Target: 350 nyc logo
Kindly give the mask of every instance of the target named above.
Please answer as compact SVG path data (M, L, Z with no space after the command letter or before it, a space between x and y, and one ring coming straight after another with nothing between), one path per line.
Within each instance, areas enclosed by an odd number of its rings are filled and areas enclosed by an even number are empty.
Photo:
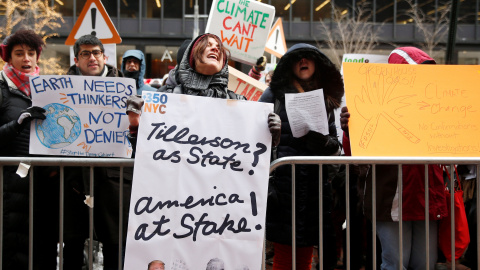
M153 92L144 92L142 96L144 100L144 112L165 114L166 112L166 108L167 108L166 104L168 100L168 96L167 95L163 93Z

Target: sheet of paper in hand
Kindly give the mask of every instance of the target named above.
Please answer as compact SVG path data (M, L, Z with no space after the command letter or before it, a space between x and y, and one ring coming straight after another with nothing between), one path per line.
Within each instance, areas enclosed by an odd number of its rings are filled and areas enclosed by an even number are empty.
M328 124L328 119L324 100L323 89L316 90L302 93L289 94L285 94L286 110L293 136L297 138L301 137L307 134L310 130L318 132L325 135L329 135Z
M30 135L30 154L78 156L95 157L130 157L132 152L130 143L126 136L129 123L125 111L127 97L136 93L135 80L126 78L84 76L73 76L50 75L46 76L38 76L30 78L33 106L38 106L46 109L46 119L32 121Z
M166 269L206 269L207 264L222 261L226 269L258 268L261 264L264 231L271 142L271 136L267 125L269 112L273 111L272 104L247 101L227 100L176 94L144 92L143 97L145 101L139 126L130 209L126 251L125 270L145 269L151 261L160 260L166 264Z

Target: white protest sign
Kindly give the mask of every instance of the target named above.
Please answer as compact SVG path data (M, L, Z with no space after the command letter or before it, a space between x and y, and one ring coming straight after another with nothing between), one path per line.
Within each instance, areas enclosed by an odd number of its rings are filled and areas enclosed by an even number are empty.
M125 262L125 270L146 269L150 261L161 260L166 264L165 269L205 269L209 261L222 260L226 269L257 269L261 264L264 233L269 170L271 136L267 125L269 112L273 111L273 104L151 92L144 92L143 97L145 101L139 127L130 209Z
M70 76L48 75L31 77L30 82L32 94L32 105L41 107L46 110L46 120L37 120L32 122L30 137L30 154L99 157L130 157L132 151L130 143L126 136L129 123L125 113L127 97L137 92L134 79L124 78L85 76Z
M257 59L264 54L265 47L275 13L275 9L273 6L252 0L214 0L211 9L205 32L214 34L221 38L223 44L230 50L232 59L247 64L252 65L256 63Z

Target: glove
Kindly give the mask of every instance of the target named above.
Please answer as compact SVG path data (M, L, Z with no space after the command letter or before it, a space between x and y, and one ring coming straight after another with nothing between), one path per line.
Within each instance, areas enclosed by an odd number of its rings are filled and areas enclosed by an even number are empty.
M128 116L129 112L133 112L139 115L141 114L141 109L144 103L144 101L140 95L133 95L128 97L126 105L127 105L126 109L126 113Z
M276 114L272 112L270 112L268 118L268 126L272 136L272 140L273 146L278 146L279 142L280 142L281 128L281 121L280 117Z
M347 136L348 137L349 137L349 133L348 124L350 116L350 114L347 107L342 107L340 115L340 121L342 130L344 131Z
M17 123L20 125L25 124L29 122L33 119L38 119L42 120L46 119L46 118L45 114L46 110L40 107L36 106L32 106L22 111L18 119L17 118Z
M256 71L259 72L264 71L266 66L267 60L268 59L264 56L260 56L262 57L258 58L255 66Z
M315 155L324 156L331 155L338 152L340 149L340 144L337 140L331 139L331 137L327 135L324 135L320 133L310 130L305 136L301 137L307 147L311 153Z

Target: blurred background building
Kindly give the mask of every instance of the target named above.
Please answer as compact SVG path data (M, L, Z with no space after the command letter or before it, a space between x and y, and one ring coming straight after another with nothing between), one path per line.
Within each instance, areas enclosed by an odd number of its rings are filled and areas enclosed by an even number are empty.
M282 17L287 46L300 42L304 42L319 46L328 55L340 58L344 52L341 45L336 53L332 53L332 46L328 44L329 38L325 31L334 31L338 28L339 16L346 18L355 18L369 25L374 32L375 40L371 50L365 52L376 54L388 54L394 46L407 45L423 47L429 42L420 28L426 26L427 32L434 32L438 27L444 34L432 37L434 44L430 44L433 56L440 64L444 62L450 10L450 1L443 2L438 0L295 0L259 0L276 8L276 17ZM188 15L193 15L195 0L101 0L123 41L117 47L117 62L119 67L124 51L131 49L138 49L144 51L147 59L147 71L146 78L160 78L176 65L176 57L177 49L184 39L192 37L194 22ZM480 54L479 0L458 0L458 22L454 58L458 64L479 64ZM58 35L47 39L48 46L43 57L53 57L61 60L57 63L66 68L69 66L69 46L63 45L87 0L27 0L44 2L60 14L64 21L55 31ZM198 0L199 15L208 15L213 0ZM0 8L0 25L6 18L7 11L4 4ZM200 34L204 31L207 18L200 18L199 23ZM248 66L233 62L229 64L248 72ZM350 33L361 37L363 30ZM414 8L419 13L415 16ZM13 1L2 0L3 3Z

